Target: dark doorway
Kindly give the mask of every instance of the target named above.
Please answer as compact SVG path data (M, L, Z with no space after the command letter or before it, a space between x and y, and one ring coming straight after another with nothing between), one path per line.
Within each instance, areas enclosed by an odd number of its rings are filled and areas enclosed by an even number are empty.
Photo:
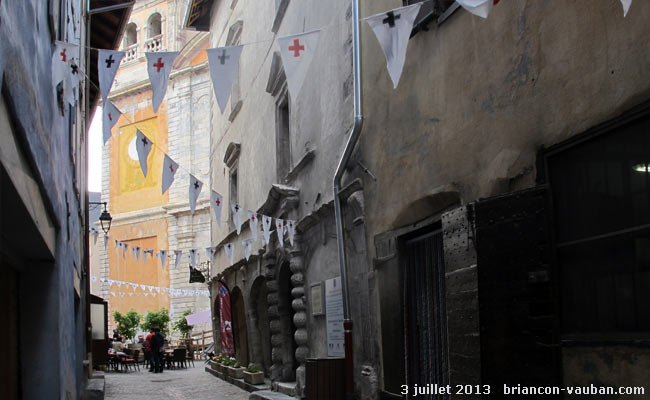
M3 306L3 314L8 324L7 328L0 329L0 341L5 347L4 355L0 359L0 398L10 400L21 398L19 390L19 377L18 334L19 329L18 322L18 275L12 268L8 267L0 254L0 302Z
M282 375L281 380L285 382L291 382L296 380L295 371L297 364L295 357L296 345L294 338L296 328L293 323L294 311L292 307L292 303L293 297L291 293L292 286L291 281L291 273L288 261L281 265L278 278L279 292L278 314L281 325L281 334L284 339L282 352L283 362Z
M233 334L235 345L235 356L238 362L243 366L247 366L249 362L248 347L247 332L246 317L244 301L241 291L237 286L231 291L231 301Z
M267 298L268 292L266 284L266 280L262 275L254 281L251 289L250 302L250 320L253 331L251 345L252 349L251 354L253 362L262 367L266 375L270 377L270 369L272 364L271 353L270 331L268 313L268 305Z
M214 353L218 354L222 352L221 343L221 325L220 320L221 316L220 309L220 298L218 294L215 299L212 310L213 313L212 318L213 333L214 347Z
M405 291L404 300L407 358L407 380L410 387L432 384L448 385L448 365L446 327L445 282L442 237L441 228L417 233L403 240L403 252ZM416 397L434 399L447 397L443 395L420 395Z

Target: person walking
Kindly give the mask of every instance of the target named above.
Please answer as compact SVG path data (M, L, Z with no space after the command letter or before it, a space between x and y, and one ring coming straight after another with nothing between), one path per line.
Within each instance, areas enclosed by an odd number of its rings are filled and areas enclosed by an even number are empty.
M153 360L154 369L153 373L163 373L162 356L164 341L164 336L160 332L160 328L155 327L154 330L154 334L151 339L151 356Z
M151 341L155 333L153 327L152 327L144 342L143 346L144 354L146 362L149 366L149 372L153 372L154 371L154 367L151 350Z

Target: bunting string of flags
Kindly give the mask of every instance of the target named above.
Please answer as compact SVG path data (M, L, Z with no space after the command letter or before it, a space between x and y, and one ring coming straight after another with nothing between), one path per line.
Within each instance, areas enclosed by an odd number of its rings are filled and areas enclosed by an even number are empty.
M309 72L309 68L318 48L323 28L306 32L234 46L217 47L206 50L214 92L222 115L231 94L232 82L236 74L244 48L253 44L277 40L291 98L296 99ZM373 31L385 55L388 73L396 89L404 67L410 35L422 3L417 3L363 18ZM125 52L95 48L98 52L98 67L99 87L103 102L103 139L105 144L112 136L112 129L121 117L128 118L107 98ZM195 212L196 202L202 190L203 182L176 162L138 128L136 134L136 149L140 166L145 178L148 172L148 159L154 145L164 156L162 178L162 194L166 192L172 184L179 168L186 170L189 176L189 200L191 212ZM75 104L81 75L86 75L79 67L79 45L57 41L52 60L52 73L55 91L58 84L63 84L66 98L69 103ZM157 112L165 96L169 77L179 52L146 52L147 70L152 89L152 109ZM486 19L500 0L455 0L464 10ZM252 245L258 238L258 215L248 209L248 218L252 237L241 242L246 260L250 257ZM279 244L284 246L284 234L287 233L290 244L294 243L295 221L276 219L275 226ZM222 221L223 196L214 190L210 190L210 203L219 227ZM233 222L239 236L244 221L242 207L238 204L231 204ZM268 245L271 237L272 217L262 215L263 242ZM133 255L140 263L140 253L144 262L148 254L153 258L154 250L130 247ZM234 259L234 244L228 243L223 246L232 266ZM161 260L163 269L168 258L172 259L172 251L162 250L155 255L164 254ZM624 18L630 9L633 0L621 0ZM182 254L182 250L173 250L174 268L178 267ZM122 252L122 257L126 258L128 244L116 240L116 245ZM190 265L196 265L197 248L190 251ZM208 258L212 263L217 248L206 248ZM98 232L93 226L91 233L96 244ZM105 234L103 246L107 247L108 238Z
M196 296L209 297L210 295L209 290L187 289L174 289L167 287L162 287L143 284L139 283L116 280L102 277L91 276L91 281L94 282L100 281L102 283L107 283L110 291L114 284L119 289L131 289L131 292L111 292L112 297L119 295L123 297L129 293L138 295L150 296L154 297L159 294L165 294L174 297L179 297ZM140 293L136 291L140 289ZM118 293L125 293L123 295Z

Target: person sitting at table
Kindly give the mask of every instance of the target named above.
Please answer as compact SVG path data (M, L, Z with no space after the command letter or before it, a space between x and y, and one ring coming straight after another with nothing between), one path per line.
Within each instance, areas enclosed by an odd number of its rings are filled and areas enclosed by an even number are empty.
M118 352L123 352L124 350L124 345L121 340L122 339L118 339L114 341L113 345L113 349L117 351Z
M154 368L154 373L163 373L162 356L164 341L164 336L160 332L160 328L155 327L154 330L154 334L151 340L151 355L153 360Z

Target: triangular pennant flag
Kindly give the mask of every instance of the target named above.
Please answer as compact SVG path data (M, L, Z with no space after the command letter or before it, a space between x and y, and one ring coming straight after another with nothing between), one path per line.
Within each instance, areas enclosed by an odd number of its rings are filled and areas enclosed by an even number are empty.
M163 268L164 270L167 259L167 251L165 250L160 250L160 256L162 270Z
M122 281L114 281L118 287L119 288L121 288L122 284Z
M151 285L147 285L147 290L148 288L149 292L153 291L153 286Z
M272 218L268 216L264 215L262 216L263 228L263 234L266 245L269 245L270 241L271 231L270 227L271 229Z
M130 249L131 258L134 259L135 259L135 246L131 246Z
M112 296L116 296L116 293L114 292L110 292Z
M257 240L258 234L258 217L256 213L252 211L248 210L249 227L252 235L252 240Z
M152 100L154 113L157 113L158 109L164 98L170 73L171 72L174 60L179 52L158 52L152 53L146 52L148 75L151 83L152 91Z
M461 6L469 12L473 14L483 18L487 18L492 9L500 0L456 0Z
M409 39L413 28L413 24L421 6L421 2L410 6L394 9L386 13L377 14L366 18L366 21L373 30L384 52L387 62L387 68L395 89L399 82L406 56Z
M144 284L139 284L140 288L144 291L146 287Z
M92 282L96 282L97 281L97 277L96 276L92 276L91 279Z
M136 131L136 149L140 165L143 173L145 177L147 176L148 166L147 159L152 148L153 144L138 128Z
M133 297L131 296L133 296L133 292L129 292L129 294L128 292L129 296Z
M289 91L293 99L296 99L307 74L318 45L320 30L317 30L309 32L282 37L277 38Z
M276 217L276 224L275 222L277 235L281 248L284 244L283 242L284 238L284 221L281 219L277 219Z
M242 241L242 245L244 248L245 257L248 262L249 259L251 254L253 239L247 239Z
M150 251L148 250L143 250L142 255L143 259L143 263L146 263L147 257L147 253Z
M151 296L156 297L157 294L155 293L151 293Z
M232 46L210 49L206 50L208 57L212 82L217 101L222 114L224 111L231 93L232 83L235 73L239 67L239 61L243 46Z
M194 215L197 200L202 189L203 183L194 176L190 174L189 197L189 201L191 212Z
M108 95L113 84L114 79L121 61L126 52L110 50L100 49L98 51L98 57L97 64L100 90L103 104L106 104Z
M178 268L181 259L182 251L180 250L175 250L174 253L176 258L175 259L175 265L174 267L175 269Z
M78 46L73 44L59 41L56 41L55 51L52 56L52 78L54 86L58 85L58 83L65 79L69 71L70 65L73 59L78 53Z
M66 100L70 105L75 105L78 96L79 90L79 85L81 78L81 71L79 65L80 65L78 56L73 56L70 62L68 71L66 79L67 81L67 86L65 94Z
M162 184L162 194L164 194L169 188L173 182L175 174L178 168L178 164L174 161L165 153L163 165Z
M628 12L632 2L632 0L621 0L622 6L623 6L624 16L625 17Z
M106 280L106 279L102 277L100 277L100 280L103 284Z
M137 262L140 263L140 252L141 248L138 246L136 246L135 249L135 253Z
M238 236L239 235L241 231L242 219L242 208L237 204L232 204L231 209L232 210L233 222L236 228L237 232Z
M150 294L145 292L144 295L146 297Z
M124 243L123 242L122 247L123 252L122 254L123 258L126 258L126 255L128 247L129 247L128 244Z
M285 224L287 228L288 235L291 246L295 245L294 244L294 240L296 229L295 225L295 221L291 220L287 220Z
M93 227L92 229L93 241L93 245L97 245L96 244L99 232L96 228Z
M211 203L216 219L219 228L221 228L221 212L223 204L223 196L218 193L214 191L211 191Z
M113 103L109 101L105 101L102 112L103 114L103 140L104 144L111 138L112 134L112 129L122 114Z
M120 297L124 297L126 294L123 292L119 292Z
M189 257L190 261L190 266L194 267L197 263L197 249L190 249Z
M224 245L224 249L231 265L233 264L234 250L234 245L231 243L229 243Z
M206 251L206 255L208 258L211 266L212 265L214 264L214 257L216 253L216 246L212 246L214 247L209 247L205 249Z

